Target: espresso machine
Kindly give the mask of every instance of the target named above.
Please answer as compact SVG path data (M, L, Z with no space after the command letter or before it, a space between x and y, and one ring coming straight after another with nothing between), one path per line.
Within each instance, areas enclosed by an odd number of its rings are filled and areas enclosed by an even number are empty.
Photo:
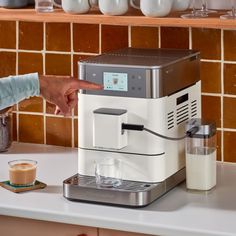
M78 63L79 64L79 79L102 84L105 89L97 91L82 90L79 95L79 140L78 173L64 181L63 185L64 191L64 197L70 200L133 207L142 207L149 204L180 183L185 180L185 144L184 139L176 140L169 140L162 137L182 137L185 133L185 124L190 118L201 118L201 96L200 65L200 55L198 51L192 50L152 49L142 49L127 48L106 53ZM95 176L96 172L94 164L107 159L119 160L122 165L122 183L118 186L109 187L98 186ZM158 137L144 131L139 130L140 125L164 136Z

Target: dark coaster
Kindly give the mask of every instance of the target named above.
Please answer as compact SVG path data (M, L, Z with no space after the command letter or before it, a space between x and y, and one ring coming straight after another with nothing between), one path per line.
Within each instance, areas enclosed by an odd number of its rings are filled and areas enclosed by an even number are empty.
M37 180L36 180L34 185L30 186L19 186L11 185L9 180L7 181L0 182L0 186L1 186L6 189L15 193L17 193L29 191L38 189L42 189L46 187L47 185L44 183Z

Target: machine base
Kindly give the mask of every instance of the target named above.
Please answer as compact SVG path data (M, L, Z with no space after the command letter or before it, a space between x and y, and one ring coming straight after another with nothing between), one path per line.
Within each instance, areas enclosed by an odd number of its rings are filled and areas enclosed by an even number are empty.
M114 188L105 188L97 187L95 177L91 176L85 176L77 174L63 181L63 196L69 200L102 204L111 205L115 205L127 207L143 207L148 205L161 196L176 186L180 183L185 180L186 173L184 168L179 171L162 182L156 183L148 183L131 181L123 180L122 185L118 187Z

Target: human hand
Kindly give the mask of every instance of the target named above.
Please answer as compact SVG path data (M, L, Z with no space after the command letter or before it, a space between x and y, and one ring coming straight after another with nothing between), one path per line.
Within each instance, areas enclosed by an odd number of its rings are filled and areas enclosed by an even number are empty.
M70 114L71 114L72 109L77 105L78 100L78 96L77 94L79 89L96 90L100 90L104 88L102 87L104 86L93 83L87 81L79 80L75 78L68 76L54 76L48 75L50 76L40 76L39 80L40 82L40 93L47 101L56 105L57 106L55 112L55 114L62 114L66 116Z

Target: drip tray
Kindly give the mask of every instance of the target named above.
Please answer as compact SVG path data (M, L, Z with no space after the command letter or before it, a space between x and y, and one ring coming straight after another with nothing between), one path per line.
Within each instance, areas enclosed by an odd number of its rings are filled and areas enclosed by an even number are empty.
M69 200L76 201L88 202L104 204L115 205L130 207L141 207L146 206L176 186L180 183L185 180L185 168L184 168L168 178L164 182L154 183L139 182L124 180L122 181L122 185L114 188L104 187L97 187L95 177L91 176L86 176L77 174L67 179L63 183L63 191L64 197Z

